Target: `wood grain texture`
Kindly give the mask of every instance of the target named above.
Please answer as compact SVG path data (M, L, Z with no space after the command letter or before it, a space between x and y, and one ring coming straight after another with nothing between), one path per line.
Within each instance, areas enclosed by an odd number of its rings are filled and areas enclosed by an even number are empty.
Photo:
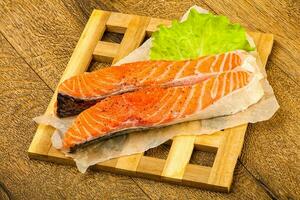
M20 56L24 59L47 84L50 88L54 91L61 76L68 62L82 31L83 31L84 25L70 14L64 5L61 1L35 1L37 0L21 1L17 0L15 1L5 0L0 2L0 28L1 32L17 51Z
M269 79L281 106L280 110L271 120L249 126L246 136L246 142L242 153L241 162L236 169L232 193L228 194L213 193L192 188L176 186L158 182L135 178L135 182L153 199L175 198L188 199L267 199L273 196L282 199L299 198L299 122L299 65L299 1L239 1L239 3L227 1L159 1L139 1L133 0L107 1L96 1L92 0L82 1L68 0L44 2L43 1L0 1L0 30L17 51L11 54L11 49L1 41L1 70L5 71L6 78L0 77L1 88L6 88L6 92L1 93L1 104L0 108L2 115L1 133L0 158L5 161L0 163L0 177L19 200L25 194L32 199L75 198L74 190L78 194L77 198L84 197L88 198L101 197L108 199L124 197L129 198L144 198L141 194L141 190L133 186L131 181L126 177L105 173L96 173L90 172L84 176L80 174L72 167L62 166L36 161L28 161L24 148L29 145L32 136L36 127L30 122L31 118L43 112L52 93L45 87L42 92L36 92L38 87L29 82L35 76L33 71L23 69L26 64L18 55L23 57L50 88L54 89L66 65L91 11L95 8L170 19L177 18L190 6L196 4L208 9L212 8L215 13L227 15L233 20L253 29L268 32L274 33L276 42L267 69ZM15 77L16 66L19 66L19 79ZM39 81L37 85L41 87L43 83ZM20 187L20 185L30 185L30 187ZM36 102L36 109L33 105L32 101ZM13 94L8 90L16 90ZM165 152L157 152L158 156ZM7 79L12 81L5 84ZM17 100L11 102L12 97ZM210 156L206 156L209 162Z
M53 164L45 162L35 161L29 160L26 150L29 146L37 126L31 119L44 111L47 104L53 93L31 68L26 63L17 53L0 33L0 96L0 128L0 181L4 183L15 199L91 199L96 197L106 199L117 199L122 196L126 199L133 199L138 198L145 199L149 199L143 192L129 177L115 175L103 172L101 173L95 173L89 172L83 175L79 173L77 169L73 167Z
M299 102L300 96L300 90L299 86L277 67L271 60L268 64L270 69L267 72L270 83L272 85L280 105L280 108L273 118L267 121L255 124L249 125L245 140L244 149L241 155L241 161L256 178L257 180L266 185L277 198L284 199L290 198L295 199L299 198L300 194L300 157L299 159L300 148L299 144L300 138L299 134L300 128L299 120L300 114L300 106Z

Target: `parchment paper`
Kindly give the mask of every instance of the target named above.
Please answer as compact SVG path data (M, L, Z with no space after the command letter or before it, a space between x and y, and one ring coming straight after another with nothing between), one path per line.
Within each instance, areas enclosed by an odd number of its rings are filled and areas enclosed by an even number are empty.
M64 152L67 156L72 157L75 161L80 172L84 173L88 167L97 163L118 157L142 152L155 147L178 135L193 135L210 134L223 129L237 126L242 124L251 123L267 120L273 116L279 106L275 97L273 91L266 78L266 74L256 51L252 53L257 59L257 63L264 77L261 81L265 94L261 100L247 109L233 115L226 116L196 121L173 125L168 127L140 132L131 133L126 135L120 136L79 149L73 154ZM76 117L65 118L61 119L54 116L47 116L43 115L34 119L37 123L41 123L50 125L56 128L56 130L52 137L52 143L55 148L60 148L63 135ZM142 46L135 50L126 57L115 64L118 65L124 63L149 59L149 50L151 46L151 39L148 39ZM184 14L182 20L185 20L191 8L194 8L200 12L209 12L197 6L193 6ZM253 39L248 36L250 44L254 45Z

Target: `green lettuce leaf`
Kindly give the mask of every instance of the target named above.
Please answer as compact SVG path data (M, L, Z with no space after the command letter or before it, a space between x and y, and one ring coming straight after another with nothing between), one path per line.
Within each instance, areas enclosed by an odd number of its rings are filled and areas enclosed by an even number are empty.
M254 50L250 45L246 38L246 33L244 28L238 24L231 24L228 18L211 14L202 14L193 9L192 9L186 21L182 22L174 21L173 22L171 27L160 26L159 30L153 33L152 38L152 45L150 51L150 60L174 60L193 59L202 56L227 52L239 49L249 51Z

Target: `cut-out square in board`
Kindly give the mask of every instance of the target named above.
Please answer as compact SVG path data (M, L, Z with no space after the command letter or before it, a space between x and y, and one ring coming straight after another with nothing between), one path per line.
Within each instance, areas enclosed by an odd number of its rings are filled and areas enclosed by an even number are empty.
M87 71L87 72L91 72L101 69L108 67L112 66L111 65L111 63L98 62L94 60L92 60Z
M194 148L191 158L189 162L190 164L194 164L204 166L212 167L216 156L216 153L214 152L209 152L201 151L197 150Z
M141 45L149 39L152 37L146 34L141 44Z
M103 41L112 43L116 43L120 44L124 36L124 34L120 33L111 32L106 30L103 35L100 41Z
M93 55L93 60L98 62L111 63L112 63L113 59L117 56L120 46L120 42L121 43L124 36L124 34L120 33L110 32L106 30L103 35L99 42L97 44L94 50Z
M171 141L167 141L167 142L158 146L154 148L152 148L148 150L143 154L146 156L153 157L166 160L168 156L170 149L170 147Z

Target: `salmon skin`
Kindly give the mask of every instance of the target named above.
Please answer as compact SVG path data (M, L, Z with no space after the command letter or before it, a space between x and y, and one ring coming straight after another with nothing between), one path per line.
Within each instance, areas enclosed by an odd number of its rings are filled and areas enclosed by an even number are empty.
M251 73L247 71L228 71L208 78L195 84L172 87L157 87L147 88L128 93L108 97L86 110L80 113L72 125L65 134L63 138L63 148L72 152L82 145L98 140L106 139L135 130L146 129L158 127L162 127L183 122L200 119L205 119L222 115L232 114L246 108L250 105L257 102L262 96L263 92L254 97L244 98L238 98L237 94L251 86L250 82L254 82L255 76ZM248 88L247 94L256 93L258 85L256 85L251 92ZM224 104L227 109L222 111ZM259 80L255 82L259 84ZM231 100L227 99L231 96Z
M241 51L235 51L222 54L202 57L194 60L178 61L144 61L125 64L118 66L112 66L89 73L85 73L71 78L63 82L58 88L57 107L57 115L60 117L65 117L75 115L90 107L105 98L110 96L134 91L142 88L151 86L162 87L170 87L194 84L202 80L204 80L223 72L235 70L243 63L243 59L245 56L245 52Z

